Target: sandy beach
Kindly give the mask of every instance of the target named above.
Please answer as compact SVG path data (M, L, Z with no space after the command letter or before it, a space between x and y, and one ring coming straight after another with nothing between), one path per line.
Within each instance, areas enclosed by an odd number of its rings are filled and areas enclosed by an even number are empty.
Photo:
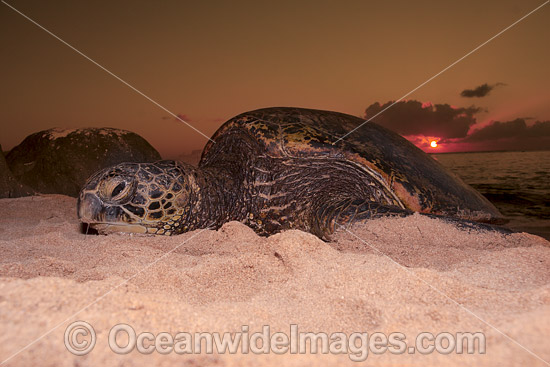
M272 366L392 365L442 366L544 366L550 359L550 243L540 237L523 233L508 235L464 231L444 222L415 215L407 218L385 218L337 232L329 244L301 231L290 231L263 238L241 223L229 222L217 231L204 230L171 237L152 237L117 234L108 236L83 235L75 213L76 199L59 194L1 200L0 227L0 326L0 359L8 366L151 366ZM416 336L423 332L438 333L481 332L486 336L486 353L413 354L369 353L363 363L353 362L348 353L218 354L139 353L136 349L125 355L116 354L109 347L108 338L111 328L120 323L128 324L138 333L242 332L245 324L250 335L268 325L271 332L290 333L291 325L297 325L300 332L331 333L404 333L407 346L414 346ZM64 335L68 325L81 319L93 326L97 336L95 348L85 356L75 356L65 348Z

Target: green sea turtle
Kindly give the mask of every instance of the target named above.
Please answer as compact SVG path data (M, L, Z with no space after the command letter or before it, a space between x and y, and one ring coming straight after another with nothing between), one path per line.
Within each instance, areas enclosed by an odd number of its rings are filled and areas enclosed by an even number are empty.
M498 222L503 217L488 200L448 171L435 160L401 136L370 121L338 143L333 142L363 122L360 118L336 112L282 107L256 110L236 116L221 126L204 149L198 168L179 162L166 160L153 163L124 163L98 172L90 178L81 191L78 202L79 219L102 233L117 231L172 235L201 228L216 228L231 220L243 222L261 235L269 235L287 229L302 229L327 240L337 226L390 214L406 214L417 212L481 222Z
M92 128L73 129L54 128L37 132L28 136L17 146L12 149L6 156L6 161L15 178L23 184L28 186L37 192L47 194L60 194L77 197L82 187L93 173L103 168L109 167L122 162L155 162L162 158L160 154L142 137L135 133L125 130L110 128Z

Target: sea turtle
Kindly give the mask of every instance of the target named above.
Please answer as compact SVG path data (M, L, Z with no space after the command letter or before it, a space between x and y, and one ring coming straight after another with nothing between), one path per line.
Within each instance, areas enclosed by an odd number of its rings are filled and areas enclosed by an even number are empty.
M144 138L133 132L111 128L92 128L73 129L54 128L34 133L28 136L17 146L12 149L6 156L6 161L16 179L39 193L52 194L60 194L77 197L82 187L93 173L101 169L123 162L154 162L162 159L160 155Z
M117 231L172 235L201 228L216 228L231 220L243 222L261 235L269 235L287 229L302 229L327 240L337 226L390 214L409 214L415 212L481 222L499 222L502 215L488 200L448 171L430 156L399 135L369 121L344 139L334 142L363 122L361 118L335 112L297 108L280 107L261 109L241 114L223 124L205 147L198 168L179 162L167 160L150 163L124 163L98 172L90 178L81 191L78 202L79 219L102 233Z

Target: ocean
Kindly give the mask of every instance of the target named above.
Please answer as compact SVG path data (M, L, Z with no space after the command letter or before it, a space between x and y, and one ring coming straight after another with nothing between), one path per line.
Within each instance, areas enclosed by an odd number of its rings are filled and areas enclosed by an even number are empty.
M491 201L509 221L505 226L517 231L522 231L532 233L550 240L550 151L516 151L512 152L449 153L441 154L432 154L433 157L461 178L465 182L472 186Z

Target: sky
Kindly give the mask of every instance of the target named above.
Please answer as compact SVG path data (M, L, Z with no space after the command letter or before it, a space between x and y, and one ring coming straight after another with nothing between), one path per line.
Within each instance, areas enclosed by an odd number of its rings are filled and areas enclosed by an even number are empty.
M370 118L540 5L545 0L444 2L440 1L256 1L47 1L5 0L11 5L174 114L180 116L206 136L211 136L224 121L244 111L273 106L291 106L332 110ZM373 120L405 136L427 152L490 150L548 149L550 145L550 8L548 4L377 116ZM0 4L1 87L0 144L8 151L31 133L54 127L112 127L134 131L146 138L165 158L203 148L207 139L4 4ZM430 148L431 141L435 141L438 147Z

